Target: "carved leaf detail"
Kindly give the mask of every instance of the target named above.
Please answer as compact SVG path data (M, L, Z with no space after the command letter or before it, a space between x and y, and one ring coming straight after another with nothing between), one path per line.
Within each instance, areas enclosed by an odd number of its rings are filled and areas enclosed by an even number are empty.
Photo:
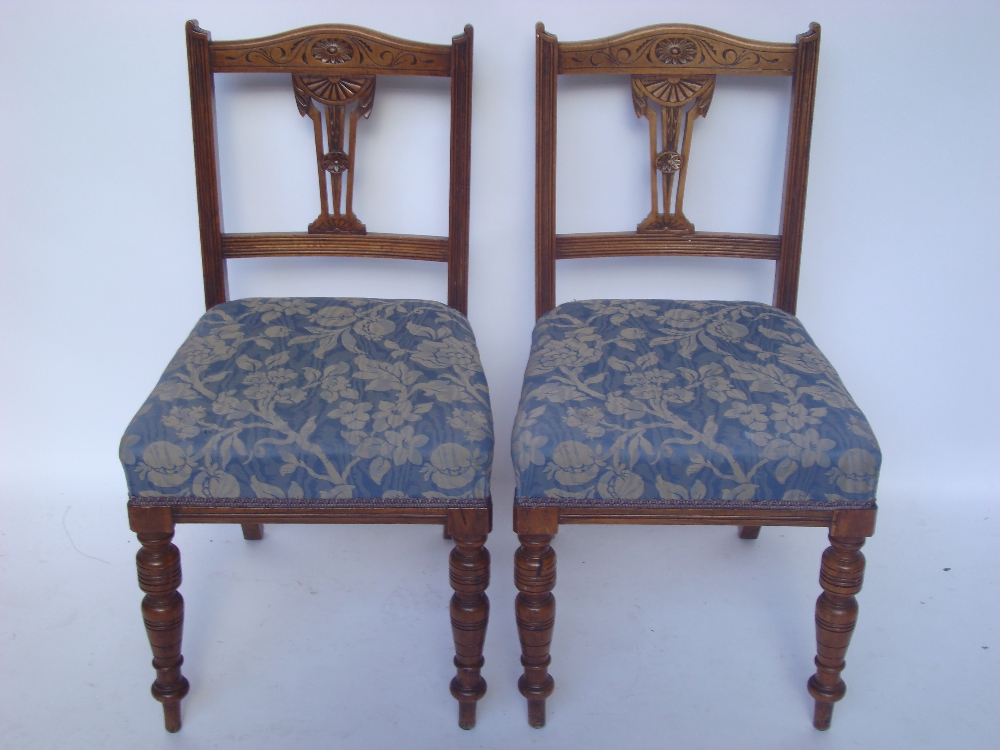
M368 119L371 113L373 106L375 91L375 77L370 77L370 85L365 87L359 92L358 97L359 101L358 106L361 116Z
M300 116L306 116L313 108L311 95L302 82L299 76L293 76L292 79L294 96Z

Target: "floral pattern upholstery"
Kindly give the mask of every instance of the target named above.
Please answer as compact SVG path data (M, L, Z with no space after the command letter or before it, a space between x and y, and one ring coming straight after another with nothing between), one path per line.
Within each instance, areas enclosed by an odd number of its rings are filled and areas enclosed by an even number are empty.
M492 418L486 381L470 325L460 313L438 302L410 300L283 298L234 300L212 308L198 322L127 429L120 450L132 503L155 505L178 503L224 505L346 504L480 506L488 504L493 445Z
M795 317L768 305L748 302L693 302L658 300L594 300L562 304L545 315L536 323L512 444L518 505L627 505L669 507L873 508L882 453L869 425L830 364Z

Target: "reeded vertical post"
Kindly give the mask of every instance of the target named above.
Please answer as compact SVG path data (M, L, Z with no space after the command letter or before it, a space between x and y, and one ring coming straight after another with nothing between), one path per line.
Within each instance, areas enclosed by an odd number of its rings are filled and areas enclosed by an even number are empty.
M216 146L215 95L213 75L210 58L210 33L198 27L197 21L191 20L186 23L186 32L196 180L206 308L209 309L228 300L228 285L226 264L222 250L222 223L218 159Z
M855 595L862 587L865 559L860 550L866 540L862 537L835 537L831 534L829 538L831 546L826 549L822 557L820 580L823 591L816 603L816 635L817 639L816 674L808 681L808 690L815 700L814 727L825 731L830 726L834 704L844 696L847 688L840 676L845 666L845 657L857 619L858 607Z
M171 543L174 533L141 533L136 534L142 546L136 556L140 589L146 593L142 603L142 615L154 657L152 662L157 675L151 689L154 698L162 703L166 730L175 733L181 728L180 701L189 691L189 683L181 673L182 657L181 646L184 610L183 597L176 591L181 582L180 556L177 547Z
M451 621L456 653L454 661L457 673L450 686L451 693L459 701L459 725L463 730L475 727L477 702L486 694L487 684L480 674L485 661L482 655L489 614L489 600L485 593L489 584L490 554L484 546L489 530L489 511L480 509L451 511L446 529L456 543L449 560L450 580L454 593L450 603Z
M536 296L536 319L555 307L556 213L556 101L558 70L558 42L555 36L546 32L542 23L537 23L536 28L536 163L535 206Z
M556 555L550 545L552 534L519 534L520 547L515 554L515 583L519 593L516 598L515 612L522 652L523 673L518 683L519 691L528 699L528 722L533 727L539 728L545 726L545 700L554 690L554 680L547 672L551 661L550 650L555 614L555 600L552 592L556 578Z
M473 58L473 27L466 24L463 34L453 37L451 51L451 137L450 170L448 288L448 305L466 316L468 312L468 273L471 162L472 72Z
M792 314L796 312L802 239L803 234L810 147L816 88L820 34L820 25L812 22L808 31L796 37L797 48L792 90L792 98L780 224L781 228L781 246L779 259L775 266L773 305Z

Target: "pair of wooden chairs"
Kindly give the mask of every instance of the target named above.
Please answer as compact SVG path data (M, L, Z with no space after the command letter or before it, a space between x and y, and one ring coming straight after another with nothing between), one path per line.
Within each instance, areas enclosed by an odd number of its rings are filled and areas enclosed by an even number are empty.
M172 541L176 523L240 523L246 539L260 540L264 523L443 523L454 544L450 559L456 676L451 685L463 729L475 726L476 703L485 693L482 652L488 617L489 555L484 545L492 524L490 484L494 434L487 385L467 318L472 27L446 45L420 44L349 26L316 26L249 41L215 42L192 20L187 35L203 268L207 309L126 431L120 452L128 482L130 523L142 545L137 558L144 621L154 657L153 696L162 703L167 731L180 729L180 703L190 687L181 672L182 599L180 557ZM555 555L550 544L561 523L738 524L741 538L756 538L762 525L829 526L831 546L823 555L816 615L818 654L809 689L816 701L815 727L828 728L833 704L845 694L840 675L857 612L864 562L860 547L873 531L879 450L867 422L829 364L794 317L819 37L815 24L792 45L755 42L695 26L663 25L589 42L561 43L537 25L536 310L538 315L511 447L517 481L513 524L521 542L515 558L516 612L525 672L519 683L532 727L544 725L554 613ZM267 72L291 74L295 104L313 124L321 211L305 233L229 234L222 229L214 112L214 73ZM706 115L718 74L792 76L793 96L780 236L698 233L683 213L683 196L695 119ZM426 75L451 77L451 176L448 238L370 234L353 211L356 127L371 114L379 75ZM651 210L634 233L558 236L555 232L556 91L558 74L629 74L636 114L649 122ZM555 306L556 259L631 255L701 255L775 260L775 304L597 299ZM228 299L225 262L235 257L331 255L421 259L448 263L448 305L428 301L330 298Z

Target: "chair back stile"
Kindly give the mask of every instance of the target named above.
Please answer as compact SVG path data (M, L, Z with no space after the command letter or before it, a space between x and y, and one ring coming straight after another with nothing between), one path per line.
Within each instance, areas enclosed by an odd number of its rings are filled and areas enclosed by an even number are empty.
M795 314L820 34L820 26L814 23L791 44L759 42L692 25L670 24L652 26L596 40L561 43L539 23L536 27L536 318L555 307L555 263L557 259L662 255L756 258L776 261L773 306ZM779 235L699 232L683 213L683 194L695 118L707 115L718 74L792 76L793 86ZM635 114L650 121L651 212L634 232L556 235L556 93L559 74L630 74Z
M448 45L412 42L351 25L318 25L268 37L235 41L213 42L209 33L190 20L186 26L198 206L206 307L211 308L228 300L226 261L232 258L291 256L343 256L393 258L445 262L448 266L448 306L467 314L473 29L470 25ZM291 73L296 104L301 115L314 121L321 212L306 232L237 234L225 233L222 222L215 115L214 74L243 72ZM377 77L383 75L450 77L451 81L449 235L441 237L369 233L352 211L355 159L355 127L371 113Z

